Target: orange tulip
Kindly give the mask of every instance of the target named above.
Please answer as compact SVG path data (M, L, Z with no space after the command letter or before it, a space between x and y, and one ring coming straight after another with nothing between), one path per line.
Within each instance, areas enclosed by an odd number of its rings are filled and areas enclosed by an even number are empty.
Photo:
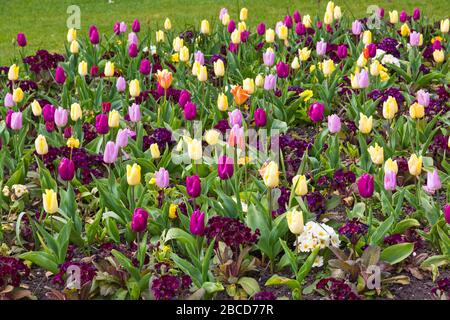
M172 80L172 73L170 72L166 69L162 70L158 70L157 75L157 80L160 86L166 90L171 86Z
M369 53L369 49L367 47L363 49L364 58L369 59L370 55Z
M232 94L237 105L241 105L246 102L249 97L249 93L244 89L241 86L237 85L231 91Z

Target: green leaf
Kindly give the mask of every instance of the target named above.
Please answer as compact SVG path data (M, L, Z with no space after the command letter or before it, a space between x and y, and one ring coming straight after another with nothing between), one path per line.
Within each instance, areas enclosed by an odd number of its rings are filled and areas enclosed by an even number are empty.
M266 281L265 286L280 285L284 285L288 286L291 290L296 289L300 289L300 285L298 281L296 280L280 276L275 274Z
M241 277L238 281L237 283L240 284L247 294L251 297L255 294L260 291L260 288L258 283L254 278L248 277Z
M41 251L38 251L34 252L27 252L20 255L19 256L20 259L31 261L33 263L55 274L59 272L58 264L56 262L56 257L48 253Z
M380 259L383 261L387 262L392 265L396 264L404 260L405 259L413 252L414 248L414 244L412 243L401 243L399 244L393 245L386 248L381 252Z
M392 233L395 234L399 233L403 233L406 230L415 227L419 227L420 225L420 223L415 219L411 218L407 218L397 223Z
M392 214L391 216L381 223L371 236L370 244L373 245L377 245L384 237L389 231L394 222L395 218Z
M300 284L301 284L309 273L316 258L320 249L319 247L316 247L310 254L303 265L302 266L297 274L296 278L299 283Z

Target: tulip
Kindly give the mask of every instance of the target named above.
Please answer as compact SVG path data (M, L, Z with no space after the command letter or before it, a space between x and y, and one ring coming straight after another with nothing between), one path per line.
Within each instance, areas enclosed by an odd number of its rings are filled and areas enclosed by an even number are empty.
M337 5L334 9L333 14L335 20L340 20L342 16L342 12L340 7L338 6Z
M197 112L197 107L194 103L190 102L187 102L184 109L184 116L186 120L193 120L196 118Z
M86 61L81 61L78 66L78 71L79 75L83 77L87 75L88 71L87 72L88 66L88 65Z
M210 129L205 132L204 138L208 145L216 145L219 141L221 133L221 132L215 129Z
M422 89L416 93L416 98L419 104L425 107L427 107L429 106L430 98L430 94L426 91Z
M303 212L299 211L294 208L294 209L288 211L286 215L286 217L289 229L292 233L296 235L300 235L303 232L304 228L304 223Z
M197 198L201 193L201 183L200 178L196 175L192 175L194 176L187 176L186 179L186 191L189 196L193 198Z
M443 208L444 215L445 221L448 223L446 224L450 224L450 204L446 204Z
M37 117L41 115L42 113L42 109L38 101L37 100L33 100L32 104L31 102L31 107L33 115Z
M140 106L138 104L134 103L128 108L128 114L131 122L139 122L141 118Z
M54 190L50 189L46 189L44 194L43 195L43 207L46 213L49 214L53 214L57 212L58 210L58 205L57 194Z
M114 76L115 68L114 63L107 61L105 65L104 73L105 77L112 77Z
M255 93L254 92L254 86L255 88L254 80L251 78L245 78L243 82L243 89L249 94Z
M54 121L54 117L55 113L56 110L54 106L49 104L46 104L43 109L42 112L43 117L45 122L52 122Z
M126 169L127 171L126 173L127 177L127 181L128 185L133 186L140 184L141 178L141 168L138 164L134 163L131 167L131 165L127 165Z
M284 78L288 77L289 73L289 65L281 61L277 63L276 67L276 71L279 78Z
M194 54L194 61L196 61L200 63L202 65L204 65L205 62L204 55L201 51L196 51ZM181 57L180 60L182 60ZM180 54L181 56L181 51ZM189 52L188 50L187 52Z
M316 102L315 102L309 106L308 115L311 121L316 122L322 121L323 120L325 107L323 104Z
M244 128L239 126L238 124L235 124L231 129L229 132L228 143L230 147L237 147L241 149L242 150L244 150L245 146Z
M277 34L280 40L287 40L288 36L288 28L283 23L278 29Z
M335 69L335 67L334 63L332 59L328 59L328 60L323 61L322 66L322 70L325 76L326 77L331 75Z
M201 22L200 33L207 35L210 33L210 25L208 20L202 20Z
M356 20L352 22L352 33L355 35L360 35L362 30L362 23L358 20Z
M141 74L145 75L149 75L151 70L151 65L149 60L148 59L145 59L141 60L141 61L139 70Z
M255 124L257 127L263 127L265 126L267 122L267 118L265 110L261 108L256 108L254 112L254 116Z
M278 165L273 161L272 161L267 164L263 165L264 166L260 169L260 173L266 186L269 188L274 188L278 186L279 182L279 172Z
M395 98L391 96L389 96L387 100L383 103L383 117L386 119L390 120L394 118L396 113L398 112L398 106L397 102Z
M156 184L159 188L163 189L169 186L169 173L165 168L161 168L153 175L155 176Z
M133 32L137 32L136 33L140 31L140 23L138 19L135 19L132 24L132 28Z
M273 29L270 28L266 30L265 37L265 41L268 43L273 43L275 38L275 33Z
M441 20L440 23L440 31L443 33L448 33L449 31L450 24L450 20L448 18L444 20Z
M364 53L361 53L357 60L357 66L360 68L364 67L367 63L367 59L365 58Z
M296 25L295 31L297 35L304 35L306 32L306 28L304 24L300 22L299 21Z
M305 15L302 20L303 26L304 24L306 28L311 28L312 24L312 20L310 15Z
M67 42L71 43L73 41L77 39L77 34L76 29L72 28L71 27L68 31L67 36Z
M152 158L153 159L157 159L161 157L161 155L158 144L156 143L152 143L150 146L150 150Z
M340 59L345 59L347 56L347 46L345 45L339 45L338 47L337 54Z
M308 188L306 178L304 175L297 175L293 177L292 182L292 187L294 191L297 196L303 196L307 194L308 192Z
M413 153L408 161L408 168L411 175L416 176L416 177L420 175L422 168L422 156L417 157L417 155Z
M366 173L365 173L358 179L357 184L358 190L361 197L365 198L369 198L373 195L374 191L374 177Z
M166 30L170 30L172 27L171 22L169 18L166 18L164 24L164 29Z
M23 100L24 96L24 94L23 90L19 87L13 90L12 99L15 104L19 103Z
M78 41L74 40L75 41L72 41L69 49L72 54L78 54L79 50L79 45Z
M410 35L410 29L407 23L404 23L401 27L400 32L401 36L405 37Z
M218 175L221 180L226 180L232 177L234 172L234 168L233 159L228 157L224 155L218 158L218 165L217 169L218 171Z
M190 92L185 89L182 89L179 97L179 101L178 101L181 108L184 109L184 108L188 101L189 102L191 101L191 97Z
M135 208L132 217L131 223L131 227L132 231L137 233L139 232L143 232L147 227L147 223L149 215L147 211L145 209L141 208Z
M275 90L276 86L276 77L277 76L269 74L271 75L267 75L264 80L264 89L267 90Z
M217 106L218 104L218 109L223 112L227 110L228 108L228 100L227 96L223 93L220 93L218 97Z
M295 56L291 64L291 68L294 70L296 70L300 68L300 65L299 60L297 56Z
M406 12L403 10L402 10L399 17L401 23L402 21L402 23L406 22L407 18L408 17Z
M140 85L139 80L135 79L135 80L130 81L129 88L129 92L132 97L138 97L140 94Z
M368 117L365 115L361 113L360 114L359 125L359 129L363 134L367 134L371 132L373 124L373 118L372 116Z
M48 145L45 136L39 134L35 141L35 145L36 153L39 155L46 155L48 152Z
M17 36L17 43L19 47L25 47L27 43L26 38L24 33L18 33Z
M384 167L384 171L386 172L390 171L395 172L396 175L398 172L398 166L396 161L394 161L390 158L387 160L386 161Z
M111 108L111 103L109 102L103 102L101 103L102 111L103 113L107 113L110 112Z
M363 32L363 41L364 45L368 45L368 44L372 43L372 34L370 30L367 30Z
M8 108L14 106L15 102L14 104L14 99L12 94L8 92L5 96L4 101L5 108L6 107Z
M129 57L134 58L138 55L138 48L136 44L134 43L133 43L129 45L128 49L128 53Z
M228 113L230 127L234 127L232 126L237 125L240 127L242 126L242 122L243 118L241 111L238 109L236 109L231 112Z
M442 63L444 61L445 57L443 49L439 50L434 50L433 53L433 57L435 62L438 63Z
M58 107L55 112L54 119L56 126L61 127L67 126L66 125L68 121L68 111L65 109L61 107Z
M318 41L316 45L316 49L317 55L322 56L320 55L325 55L327 46L327 43L325 41L321 40L319 41Z
M222 59L219 59L213 63L215 76L218 77L223 77L225 72L224 64Z
M380 147L377 142L375 145L376 146L371 146L368 148L368 152L370 156L373 163L379 165L383 164L384 160L384 154L383 147Z
M125 148L128 144L128 140L131 135L132 131L128 129L119 129L116 138L116 143L117 147Z
M230 33L234 32L236 28L236 25L234 20L230 20L227 26L227 32Z
M244 9L243 7L240 11L240 20L243 21L247 20L248 14L248 9L244 7Z
M396 172L388 170L389 171L385 171L384 180L384 186L385 190L389 191L393 191L395 190L397 186L396 181Z
M301 22L301 15L299 11L297 9L293 14L294 21L297 23Z
M237 29L235 29L231 34L231 43L232 43L236 45L240 43L241 41L241 31L240 31Z
M14 112L14 111L10 109L8 110L7 110L6 114L5 121L7 128L11 129L11 119L12 115Z
M305 61L309 59L311 52L312 51L307 49L309 48L306 47L298 50L300 51L298 53L301 61Z
M118 111L117 110L113 110L109 113L108 120L108 126L111 128L115 128L119 127L120 121L120 115Z
M22 114L19 110L18 112L13 112L11 115L11 122L10 126L12 130L20 130L22 127Z
M64 157L60 162L58 169L59 176L60 176L62 180L66 181L70 181L73 179L75 172L75 168L74 163L73 161L69 159Z
M338 115L334 114L328 116L328 128L331 134L338 133L341 129L341 121Z
M65 73L63 68L59 66L56 68L55 75L55 81L59 84L64 84L64 83L66 79Z
M15 64L14 64L12 65L11 65L8 71L8 80L13 81L19 80L18 79L19 75L19 71L20 67Z
M188 155L190 159L196 161L201 159L202 157L202 144L201 140L194 139L190 139L186 142L188 142Z
M424 190L429 193L432 194L436 191L440 189L442 186L442 185L437 169L435 169L431 172L427 172L427 185L422 187Z
M262 22L260 23L259 23L257 27L257 31L258 35L262 36L263 35L265 34L266 28L265 24Z
M412 119L420 119L424 117L424 106L416 102L410 106L409 111L410 115Z
M192 214L190 218L190 230L191 234L199 236L202 236L204 232L205 226L205 222L204 221L205 217L205 213L197 209Z
M137 36L134 32L130 32L132 33L129 33L128 37L128 41L126 42L130 45L131 44L135 44L137 47L138 43L138 40Z
M260 74L258 74L255 79L255 83L256 87L263 87L264 85L264 77Z
M119 92L124 92L126 88L126 81L124 77L121 76L117 78L116 83L116 90Z
M272 48L268 48L264 54L263 52L263 61L266 66L270 67L274 64L275 58L275 54Z
M104 114L100 114L96 116L96 130L98 134L107 134L109 131L108 120L108 116Z
M230 20L230 15L227 13L225 13L221 19L220 19L222 23L223 26L228 26L230 22L231 18Z
M77 103L73 103L71 106L70 114L72 121L76 122L78 120L82 118L82 113L81 106Z
M91 25L89 29L89 37L91 44L95 45L99 43L100 42L100 38L99 33L96 26L95 25Z
M182 47L184 46L184 40L181 38L180 37L176 37L173 41L172 43L173 49L175 52L179 52Z
M421 34L415 31L414 31L410 33L410 45L413 46L419 46L420 44L420 40Z
M158 70L157 75L157 80L160 86L166 90L171 86L172 80L172 73L170 72L166 69L162 70Z
M245 103L249 97L249 95L247 91L242 88L238 85L232 88L231 92L237 105L239 105L239 106Z
M225 8L221 8L220 12L219 13L219 20L222 20L224 15L228 14L228 10Z
M389 11L390 23L394 24L398 22L399 18L398 15L398 11L394 10L393 11Z
M163 42L164 40L164 32L162 30L158 30L157 32L156 30L156 34L155 38L156 42Z

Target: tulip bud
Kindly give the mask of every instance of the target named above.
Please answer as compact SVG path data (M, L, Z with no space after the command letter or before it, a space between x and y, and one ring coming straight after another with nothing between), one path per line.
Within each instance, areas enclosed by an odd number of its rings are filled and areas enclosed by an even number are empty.
M446 224L450 224L450 204L446 204L443 208L444 217L446 222L448 223Z
M199 71L199 75L198 73L197 77L200 82L204 82L207 81L208 75L207 69L206 66L201 66Z
M309 59L311 53L311 49L310 51L306 46L305 48L299 49L299 51L298 53L301 61L305 61Z
M234 172L234 168L233 159L226 156L220 156L218 160L218 165L217 169L218 171L218 175L221 180L226 180L232 177Z
M39 155L46 155L48 152L48 145L45 136L39 134L35 141L35 145L36 153Z
M172 82L172 73L170 72L166 69L162 70L158 70L157 73L157 80L159 84L163 89L167 90L170 86Z
M430 98L430 94L426 91L422 89L416 93L417 102L421 105L425 107L427 107L429 106Z
M275 90L276 86L276 80L277 80L275 75L270 75L272 74L268 75L267 75L264 80L264 89L267 90Z
M197 107L194 103L190 102L187 102L184 108L184 115L185 119L190 121L195 119L197 114Z
M438 63L442 63L444 61L445 57L443 49L439 50L434 50L433 53L433 57L435 62Z
M78 54L79 50L79 45L78 41L75 40L71 42L70 47L70 52L73 54Z
M394 11L389 11L389 13L390 23L395 24L397 23L399 19L398 15L398 11L396 10L392 10Z
M303 196L307 194L308 192L308 190L306 178L304 175L297 175L293 177L292 182L292 186L294 191L297 196Z
M411 175L416 176L416 177L420 175L422 168L422 156L417 157L417 155L413 153L408 161L408 168Z
M113 110L109 113L108 120L108 126L111 128L115 128L119 127L120 119L120 115L118 111L117 110Z
M20 87L19 87L15 89L14 88L12 98L13 96L13 102L17 104L18 103L19 103L23 100L24 96L24 93Z
M162 42L164 42L164 31L160 30L156 31L156 41L157 43Z
M352 33L355 35L360 35L362 30L362 23L358 20L356 20L352 22Z
M201 183L200 178L196 175L192 175L194 176L187 176L186 179L186 191L189 196L193 198L197 198L201 193Z
M300 235L303 232L304 228L304 222L303 213L304 212L294 209L287 211L286 217L289 229L292 233L296 235Z
M273 43L275 38L275 33L273 29L270 28L266 30L265 37L265 41L268 43Z
M326 77L331 75L335 69L335 67L334 63L332 59L328 59L328 60L323 61L322 66L322 70L325 76Z
M100 114L96 116L96 130L98 134L107 134L109 131L108 120L108 116L104 114Z
M169 211L168 215L170 219L176 219L177 217L177 210L178 206L176 204L172 203L169 207Z
M54 119L55 123L57 127L65 127L68 121L68 111L65 109L61 107L60 107L55 110Z
M11 65L8 71L8 80L13 81L19 80L18 79L19 75L19 71L20 67L15 64L14 64L12 65Z
M96 26L95 25L91 25L89 29L89 39L91 43L91 44L96 45L100 42L100 38L98 30Z
M401 36L405 37L410 35L410 29L407 23L404 23L401 27L400 32Z
M221 132L215 129L210 129L205 132L204 137L205 141L209 144L207 145L216 145L219 141L219 137L220 139Z
M191 234L199 236L202 236L204 232L205 227L205 223L204 221L205 217L205 213L197 209L192 214L190 218L190 230Z
M115 66L114 68L114 63L113 63L109 61L105 63L104 75L107 77L113 77L115 70L114 72Z
M169 183L169 172L164 168L160 168L159 171L155 172L154 177L155 175L156 184L158 187L163 189L164 188L168 187Z
M312 24L312 20L310 15L304 15L302 21L303 25L307 28L311 28Z
M397 175L398 171L398 166L396 161L394 161L390 158L387 160L386 161L384 167L384 171L386 172L391 171L396 173Z
M218 108L220 111L225 112L228 108L228 100L227 96L223 93L220 93L218 97L218 103L217 101Z
M440 31L443 33L448 33L449 31L450 24L450 20L448 18L444 20L441 20L440 23Z
M341 129L341 122L340 117L335 114L331 114L333 115L328 116L328 128L331 134L338 133Z
M241 32L237 29L235 29L231 34L231 42L234 44L239 44L241 41Z
M86 61L81 61L78 66L78 71L79 75L83 77L87 75L88 71L88 65Z
M129 88L129 92L132 97L138 97L140 94L140 85L139 80L135 79L135 80L130 81Z
M109 141L106 143L105 150L103 157L103 161L108 164L112 164L113 163L117 160L118 154L118 145L116 145L113 141Z
M410 106L409 111L410 115L412 119L420 119L424 117L424 106L416 102Z
M62 180L66 181L70 181L73 179L75 172L75 168L74 163L73 161L69 159L64 157L60 162L58 169L59 176L60 176Z
M16 130L16 131L21 129L22 127L22 114L19 110L18 112L13 112L11 115L11 121L10 126L12 130Z
M254 116L255 124L257 127L263 127L265 126L267 122L267 118L265 110L261 108L256 108L254 112Z
M150 150L152 158L152 159L156 159L160 158L161 154L160 153L159 147L157 143L154 143L150 145Z
M149 215L147 211L145 209L141 208L135 208L132 217L131 223L131 227L132 231L137 233L139 232L143 232L147 227L147 223Z
M370 30L366 30L365 32L364 30L363 37L363 41L364 45L368 45L368 44L372 43L372 34Z
M383 117L386 119L390 120L394 118L396 113L398 112L398 106L397 102L395 98L391 96L389 96L387 100L383 103Z
M439 190L442 186L442 185L437 169L435 169L431 172L427 172L427 182L426 186L423 186L423 188L426 192L430 194L434 194L435 191Z
M151 71L151 65L149 60L147 59L142 59L140 65L139 72L144 75L149 75Z
M31 103L31 107L33 115L37 117L41 115L42 113L42 109L38 101L36 100L35 100Z
M243 82L243 89L246 90L248 94L250 94L254 93L254 85L255 87L254 80L251 78L245 78Z
M255 83L256 87L259 87L260 88L264 86L264 77L260 74L258 74L255 79Z
M365 115L361 113L360 112L359 129L363 134L367 134L371 132L373 124L373 118L372 116L368 117Z
M190 159L196 161L201 159L202 157L202 145L201 140L194 139L190 139L188 142L188 155Z
M138 164L134 163L131 167L131 165L127 165L126 170L127 168L127 181L128 185L133 186L140 184L141 178L141 168Z
M223 59L219 59L213 63L214 68L214 72L217 78L218 77L223 77L225 72L224 64L222 60Z
M165 30L169 30L173 27L172 26L171 22L169 18L166 18L165 22L164 23L164 28Z
M25 47L27 43L26 38L24 33L18 33L17 36L17 43L19 47Z
M316 45L316 49L317 55L321 56L326 54L327 43L325 41L321 40L322 41L318 41Z
M207 20L202 20L201 23L200 32L203 34L208 35L210 32L210 28L209 21Z
M184 46L180 49L179 56L179 60L183 62L185 62L189 61L189 49L185 46Z
M373 163L379 165L383 164L384 160L384 152L383 147L380 147L377 142L375 145L376 146L371 146L368 148L368 152L370 156Z
M77 39L77 34L76 29L72 28L71 27L68 31L67 36L67 42L71 43L75 40Z
M311 121L316 122L322 121L324 116L325 107L323 104L316 102L315 102L309 106L308 115Z
M365 173L358 179L357 183L359 194L364 198L371 198L374 192L374 177L366 173Z
M58 204L57 195L55 191L51 189L46 189L44 194L43 195L43 207L46 213L51 214L55 214L58 210Z
M384 186L385 190L389 191L393 191L395 190L397 186L396 179L396 173L393 171L387 170L389 171L385 171L384 180Z
M274 188L278 186L279 182L279 172L278 165L273 161L272 161L267 164L264 164L260 171L259 171L262 177L265 184L268 188Z

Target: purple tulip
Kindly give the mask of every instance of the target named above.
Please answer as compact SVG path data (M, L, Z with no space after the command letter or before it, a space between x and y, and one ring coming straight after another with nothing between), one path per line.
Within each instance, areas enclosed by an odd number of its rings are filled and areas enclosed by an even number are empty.
M311 121L316 122L322 121L324 117L324 112L325 108L323 104L318 102L315 102L309 106L308 115L311 120Z
M408 17L406 12L404 11L406 10L402 10L399 16L400 23L401 21L402 23L406 22L407 18Z
M13 94L12 96L12 94L8 92L5 96L4 101L5 108L6 107L8 108L14 106Z
M284 19L284 25L289 29L291 29L293 26L293 21L291 16L290 15L286 15Z
M128 108L128 114L131 122L139 122L141 118L140 106L138 104L134 103Z
M105 114L100 114L96 116L96 125L95 123L97 133L100 134L107 134L109 131L108 120L108 116Z
M25 34L23 33L18 33L17 36L17 43L19 47L25 47L27 43Z
M67 126L66 125L68 121L68 111L65 109L61 107L57 108L54 115L54 119L56 126L61 127Z
M260 23L259 23L257 27L257 31L258 35L262 36L263 35L265 34L266 28L265 24L262 22Z
M47 104L43 107L42 112L43 118L45 122L53 122L55 113L56 110L54 106L50 104Z
M356 20L352 22L352 33L355 35L360 35L362 30L362 23L358 20Z
M128 42L127 40L128 45L133 44L138 45L138 40L137 35L133 32L132 32L128 34Z
M99 43L100 42L100 38L99 33L96 26L95 25L91 25L89 29L89 37L91 44L95 45Z
M63 134L65 139L70 139L68 138L72 137L72 128L69 126L65 128Z
M6 113L5 119L6 125L8 129L11 129L11 120L12 114L15 112L11 109L8 109Z
M228 50L233 53L236 53L239 46L239 44L236 44L232 42L230 42L229 45Z
M345 59L347 56L347 46L345 45L339 45L337 50L337 54L340 59Z
M267 90L275 90L276 86L276 76L271 74L269 75L267 75L264 80L264 89Z
M379 7L378 11L377 13L379 18L383 18L385 14L385 11L383 7Z
M168 187L169 183L169 172L164 168L160 168L154 175L156 181L156 185L160 188L162 189Z
M221 180L226 180L232 177L234 172L234 168L233 159L224 155L218 158L218 165L217 169L218 171L218 175Z
M147 211L145 209L141 208L135 208L132 216L131 227L132 231L137 232L135 233L142 232L147 228L147 223L149 215Z
M202 236L205 228L205 213L197 209L192 214L190 218L190 230L191 234L199 236Z
M120 33L125 33L127 29L127 26L125 22L120 22L119 27Z
M128 54L131 58L135 58L138 54L138 49L136 44L133 43L129 45L128 50Z
M258 127L263 127L265 126L267 122L267 118L265 110L261 108L257 108L256 110L255 108L254 115L255 125Z
M204 65L205 62L204 55L201 51L196 51L194 54L194 61L195 61L201 64L202 65Z
M305 25L301 22L299 22L296 25L296 27L295 31L297 35L304 35L306 33L306 29Z
M271 50L267 50L267 51L263 53L263 61L266 66L270 67L274 64L275 58L275 53Z
M420 44L420 33L416 32L417 31L412 31L410 34L410 45L413 46L419 46Z
M419 104L425 106L423 107L428 107L428 106L430 102L430 94L426 91L422 89L416 93L416 97Z
M140 67L139 69L141 74L145 75L149 75L151 71L151 64L149 60L147 59L143 59L142 61L141 59Z
M230 20L229 25L228 23L227 29L228 33L232 33L236 28L236 24L234 20Z
M245 43L245 41L246 43L248 39L250 34L248 30L245 30L241 32L240 35L241 42Z
M195 119L197 114L197 108L195 104L189 101L189 102L186 103L184 109L184 115L185 119L190 121Z
M322 23L319 19L319 21L317 21L316 25L317 29L321 29L322 27Z
M180 107L184 109L185 106L187 102L191 101L191 99L190 92L185 89L183 89L180 94L179 99L179 103Z
M363 69L357 74L356 75L356 80L358 84L359 88L364 88L368 87L369 83L369 77L368 72L364 69Z
M58 171L60 178L64 181L70 181L74 178L75 172L75 168L74 161L70 159L63 157L65 158L62 158L58 167Z
M99 67L95 65L93 65L90 70L90 74L93 78L94 77L98 76L99 71Z
M126 147L128 145L128 141L129 137L132 137L135 133L131 130L127 128L123 129L119 129L116 138L116 143L117 147L122 148Z
M338 115L334 114L328 116L328 128L331 134L338 133L341 129L341 121Z
M450 224L450 204L446 204L443 209L444 215L445 221L446 219L447 224Z
M436 50L441 50L442 48L441 41L437 40L435 40L432 45L433 51Z
M364 173L358 180L357 182L358 190L362 198L369 198L373 195L374 191L374 177L366 173Z
M293 15L294 19L295 22L297 23L301 22L301 15L299 11L297 10L296 10Z
M368 53L369 53L369 57L372 58L376 56L376 52L377 48L376 44L372 43L371 43L367 45Z
M419 20L421 15L420 9L416 7L415 9L414 7L413 15L413 19L415 20Z
M237 125L240 127L242 126L243 116L240 110L238 109L236 109L231 112L228 112L229 120L230 127L234 127L232 126Z
M14 112L11 114L10 127L13 130L20 130L22 127L22 112L18 111L19 112Z
M289 65L281 61L277 63L276 67L276 71L279 78L287 78L289 74Z
M191 175L193 176L187 176L186 179L186 191L189 196L193 198L197 198L201 193L201 182L199 176L195 175Z
M59 66L56 68L55 75L55 81L59 84L64 84L64 83L66 79L65 73L63 68Z
M45 125L47 132L53 132L55 128L55 125L53 121L51 122L45 122Z
M116 83L116 88L118 92L124 92L126 88L126 81L124 77L120 76L121 77L117 78Z
M316 47L317 55L322 56L320 55L325 55L327 46L327 43L325 41L321 40L322 41L317 42Z
M112 164L113 163L117 160L118 154L118 147L113 141L109 141L106 143L105 150L103 156L103 161L108 164Z
M140 23L138 19L135 19L133 22L132 27L132 31L137 33L140 32Z
M427 185L422 187L424 190L429 193L432 194L436 191L440 189L442 186L442 185L437 169L434 169L433 172L428 172L427 175Z
M116 35L119 35L120 33L120 22L116 22L114 25L113 30Z
M385 190L392 191L394 191L395 190L397 186L396 179L396 173L393 171L392 171L389 170L385 172L384 181L384 186Z

